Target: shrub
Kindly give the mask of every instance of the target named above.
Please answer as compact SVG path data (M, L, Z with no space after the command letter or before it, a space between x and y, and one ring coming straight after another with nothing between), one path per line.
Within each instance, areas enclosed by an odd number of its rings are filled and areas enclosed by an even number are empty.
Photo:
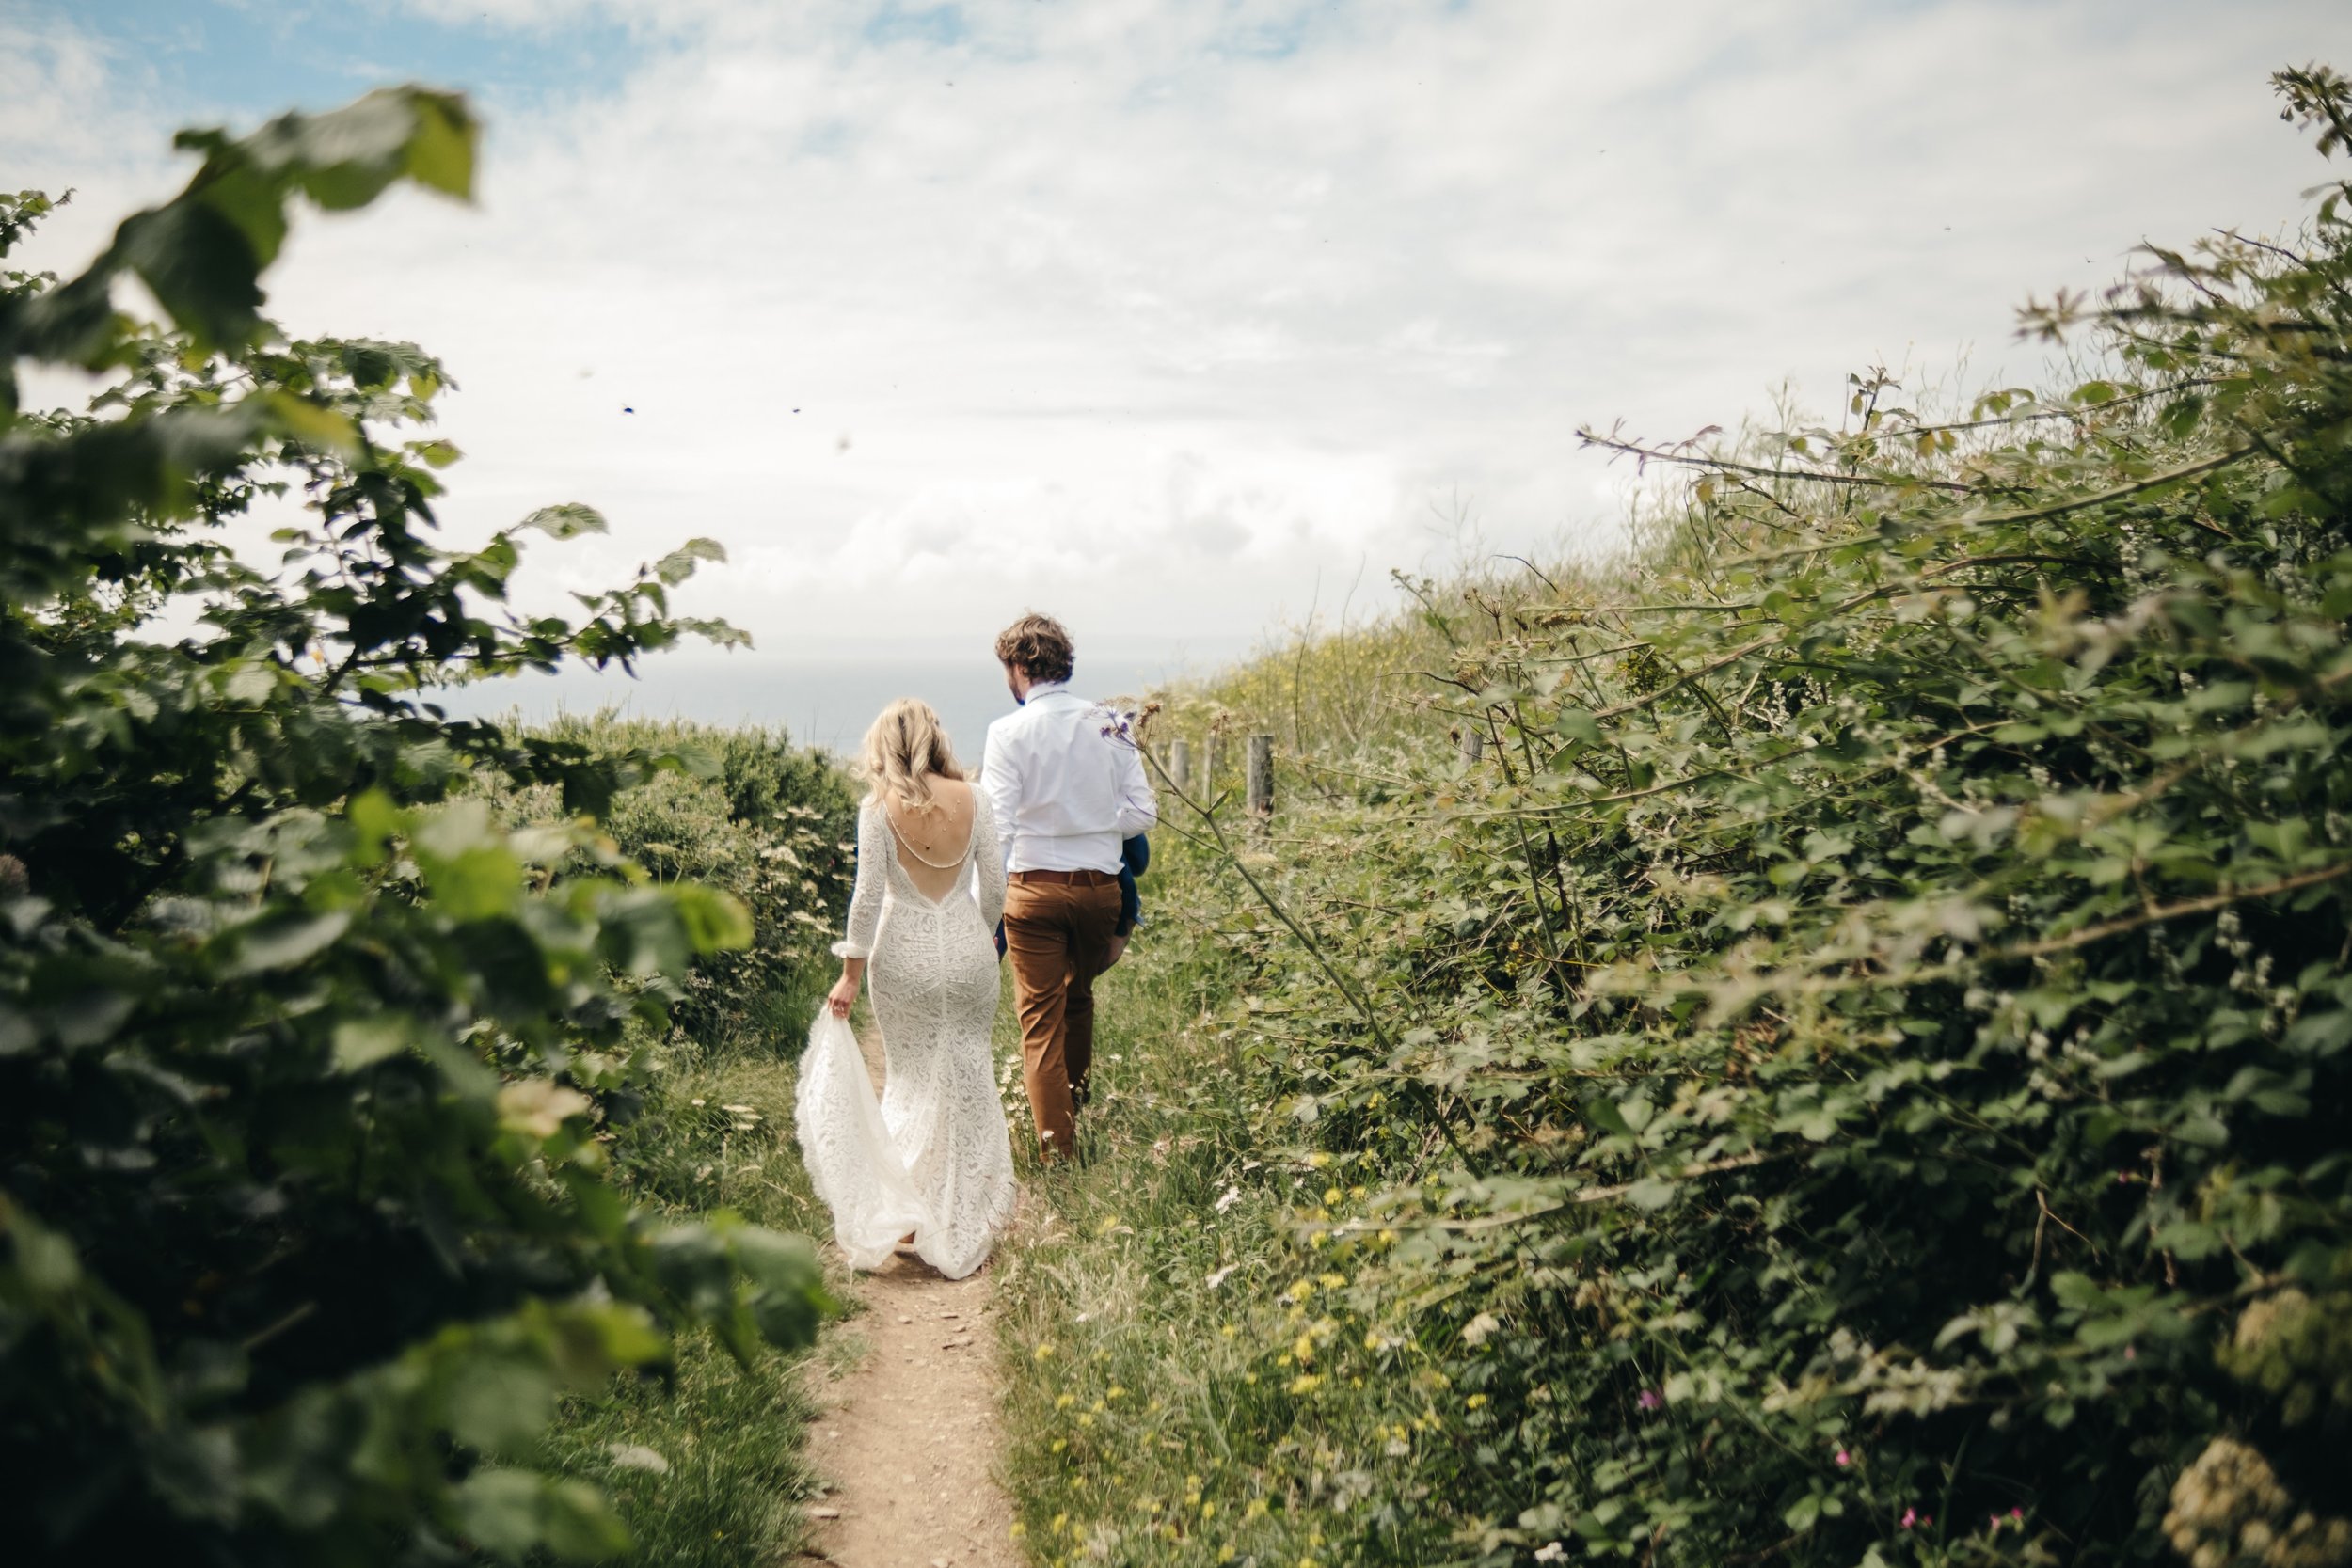
M1295 760L1281 824L1223 863L1262 889L1213 935L1246 1007L1219 1021L1267 1110L1234 1185L1288 1213L1309 1291L1284 1302L1302 1336L1209 1397L1259 1412L1261 1451L1299 1453L1288 1507L1343 1511L1348 1548L1371 1560L1614 1558L1663 1563L2127 1562L2179 1550L2202 1562L2345 1560L2340 1480L2347 1340L2328 1327L2352 1276L2352 215L2331 185L2298 248L2222 236L2189 253L2160 250L2114 294L2028 307L2029 329L2081 343L2103 372L2055 394L1998 389L1955 421L1907 411L1883 375L1857 377L1846 420L1710 451L1588 437L1690 475L1679 530L1623 581L1483 584L1438 618L1438 718L1485 737L1475 768L1415 715L1357 757ZM2352 87L2316 67L2277 80L2328 153L2352 146ZM1357 1459L1323 1447L1371 1402L1392 1447Z
M743 909L721 891L652 881L583 816L512 832L456 786L481 777L550 790L585 814L666 764L446 719L425 697L434 684L581 658L622 665L700 626L668 616L666 592L717 549L696 541L568 621L502 608L523 529L566 536L602 524L586 507L549 507L469 552L434 544L432 505L453 448L411 435L447 377L409 344L283 339L262 318L260 283L297 197L328 210L359 207L398 179L462 197L470 183L475 126L458 99L402 88L325 116L287 116L253 135L183 135L204 164L181 196L127 219L89 270L67 282L11 271L0 300L0 1464L13 1479L19 1560L445 1561L465 1553L597 1558L627 1541L597 1492L520 1464L561 1392L666 1356L665 1328L707 1323L738 1354L810 1337L819 1298L806 1243L734 1221L673 1226L635 1212L602 1179L588 1095L629 1081L633 1039L665 1027L691 958L749 940ZM271 490L298 490L309 510L274 573L246 567L222 544L222 524ZM114 378L87 418L21 409L19 365L75 365ZM164 332L117 313L113 286L135 275L170 315ZM44 201L0 203L0 253L19 242ZM166 610L199 628L174 639Z

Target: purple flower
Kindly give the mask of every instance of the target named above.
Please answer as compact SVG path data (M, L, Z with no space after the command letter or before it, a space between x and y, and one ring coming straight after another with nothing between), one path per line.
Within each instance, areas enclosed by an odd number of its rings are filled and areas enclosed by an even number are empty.
M1848 1467L1851 1463L1851 1456L1850 1451L1842 1448L1835 1454L1835 1463L1840 1467Z
M1644 1411L1652 1411L1661 1407L1663 1402L1658 1392L1650 1389L1643 1389L1637 1397L1637 1406Z

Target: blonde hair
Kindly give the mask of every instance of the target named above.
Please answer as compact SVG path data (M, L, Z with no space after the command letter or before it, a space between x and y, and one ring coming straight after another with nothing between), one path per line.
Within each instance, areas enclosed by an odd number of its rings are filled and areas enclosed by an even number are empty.
M903 698L887 705L869 728L865 738L859 772L867 784L869 800L915 811L928 810L932 799L930 781L934 778L962 781L966 776L956 759L947 736L935 711L920 699Z

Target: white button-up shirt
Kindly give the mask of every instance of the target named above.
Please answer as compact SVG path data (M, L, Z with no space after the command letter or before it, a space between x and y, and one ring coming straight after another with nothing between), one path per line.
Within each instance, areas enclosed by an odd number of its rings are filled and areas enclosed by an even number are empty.
M1135 744L1116 711L1073 694L1064 682L1034 685L1024 706L990 724L980 782L1003 842L1008 872L1034 870L1119 872L1122 840L1149 830L1156 823L1156 804Z

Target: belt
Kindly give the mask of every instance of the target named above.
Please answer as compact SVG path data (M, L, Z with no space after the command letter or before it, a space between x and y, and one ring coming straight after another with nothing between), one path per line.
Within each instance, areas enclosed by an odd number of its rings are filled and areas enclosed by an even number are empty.
M1034 883L1094 887L1115 884L1119 879L1113 874L1089 870L1067 871L1037 869L1015 871L1009 874L1009 880L1017 883Z

